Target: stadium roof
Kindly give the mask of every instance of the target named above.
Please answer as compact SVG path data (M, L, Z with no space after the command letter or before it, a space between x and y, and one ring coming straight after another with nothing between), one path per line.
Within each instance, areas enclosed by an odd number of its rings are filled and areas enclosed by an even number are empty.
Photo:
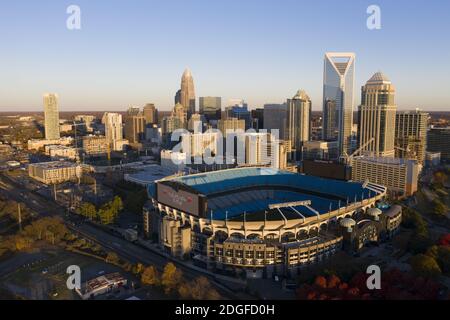
M274 204L301 201L311 201L311 205L302 205L291 208L283 208L282 212L288 216L298 217L300 212L305 218L326 213L330 210L335 210L341 206L373 197L382 192L385 188L376 188L369 184L326 179L273 169L252 167L253 168L241 168L224 170L184 176L161 180L157 182L177 187L206 196L208 200L208 210L213 210L214 219L224 219L226 215L230 218L242 215L243 212L250 213L266 212L279 213L277 209L268 210L269 205ZM154 186L149 186L149 193L154 196Z

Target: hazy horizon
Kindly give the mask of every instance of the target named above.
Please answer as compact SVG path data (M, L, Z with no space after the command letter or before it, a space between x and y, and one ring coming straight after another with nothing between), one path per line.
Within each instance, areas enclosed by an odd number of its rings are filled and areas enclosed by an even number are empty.
M355 111L360 101L360 88L377 70L385 73L396 87L396 103L399 110L411 110L417 108L427 111L449 111L450 92L447 87L447 78L450 73L450 64L445 60L450 54L450 43L442 39L442 32L450 28L447 14L450 10L450 3L439 1L376 1L381 10L381 30L370 30L366 27L367 7L374 3L365 0L346 2L321 1L312 3L295 0L269 1L202 0L180 1L104 1L58 1L46 0L33 2L19 0L0 4L0 37L5 44L2 54L4 64L0 78L0 111L38 112L43 110L42 95L46 92L58 93L60 111L124 111L129 105L141 106L153 102L160 111L168 111L172 108L175 93L179 88L182 73L186 67L190 67L194 79L197 101L199 96L221 96L224 108L229 98L243 98L252 110L266 103L282 103L293 96L298 89L305 89L311 98L314 112L322 110L323 59L326 51L350 51L356 53L355 94ZM81 30L66 29L67 6L75 4L81 7Z

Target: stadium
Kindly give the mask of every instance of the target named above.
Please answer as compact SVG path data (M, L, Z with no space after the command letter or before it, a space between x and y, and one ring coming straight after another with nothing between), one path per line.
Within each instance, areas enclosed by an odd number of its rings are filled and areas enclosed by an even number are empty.
M224 170L162 179L148 186L150 205L144 209L144 227L148 235L152 234L167 251L178 257L189 257L208 268L237 272L246 271L249 277L270 276L274 274L296 273L302 266L321 261L341 249L357 250L369 241L376 241L395 232L400 220L401 208L384 203L386 187L370 183L359 183L331 180L268 168L251 167Z

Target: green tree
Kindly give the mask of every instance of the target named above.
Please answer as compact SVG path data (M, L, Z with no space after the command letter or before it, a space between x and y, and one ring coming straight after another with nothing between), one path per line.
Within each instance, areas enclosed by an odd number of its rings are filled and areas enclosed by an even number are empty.
M87 202L82 204L79 210L79 214L80 214L85 217L92 220L96 218L97 214L97 212L96 207L91 203Z
M419 254L411 258L411 266L415 274L420 276L427 277L435 277L440 275L441 274L441 270L438 264L434 258L424 254Z
M143 272L141 276L141 281L144 285L148 285L155 286L159 285L161 281L159 274L157 270L154 266L147 266L143 271Z
M165 267L161 279L161 283L164 288L165 293L168 294L172 293L181 282L182 278L182 272L176 268L176 267L173 263L169 262Z

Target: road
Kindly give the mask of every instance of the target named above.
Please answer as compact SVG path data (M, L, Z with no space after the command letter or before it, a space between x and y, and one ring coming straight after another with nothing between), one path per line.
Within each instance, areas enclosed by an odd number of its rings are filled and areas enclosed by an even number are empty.
M63 217L67 227L74 232L100 245L108 251L114 251L122 258L132 263L140 262L146 265L153 265L161 272L168 261L167 257L163 256L132 243L120 237L93 226L88 223L84 223L82 219L78 216L67 213L67 209L62 207L53 201L46 199L42 196L26 189L24 186L1 173L0 176L0 193L18 202L24 203L32 210L42 217L55 216ZM214 278L207 274L187 267L179 263L175 260L171 260L183 273L186 279L191 280L196 277L201 276L207 277L221 295L226 298L234 298L235 294L227 288L216 282Z

